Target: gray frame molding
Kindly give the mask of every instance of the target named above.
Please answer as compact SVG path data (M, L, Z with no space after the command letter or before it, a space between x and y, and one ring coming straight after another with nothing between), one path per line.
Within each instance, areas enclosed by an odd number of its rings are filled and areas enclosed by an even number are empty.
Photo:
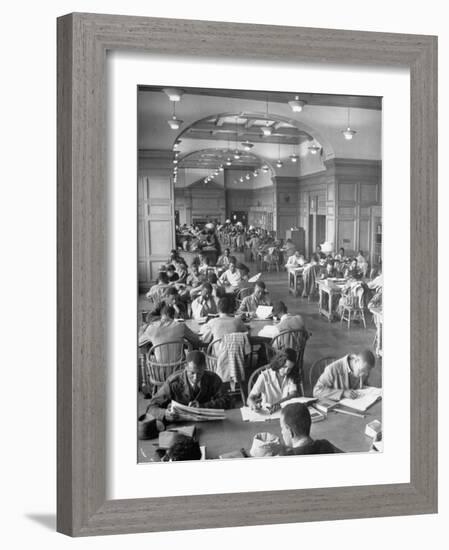
M75 13L58 18L58 437L57 530L75 536L236 526L429 513L437 512L437 37L430 36L287 27ZM335 488L120 500L106 501L105 442L106 427L105 394L107 365L105 320L106 311L106 247L107 243L105 135L106 51L118 50L237 58L242 55L256 59L408 66L411 74L411 483Z

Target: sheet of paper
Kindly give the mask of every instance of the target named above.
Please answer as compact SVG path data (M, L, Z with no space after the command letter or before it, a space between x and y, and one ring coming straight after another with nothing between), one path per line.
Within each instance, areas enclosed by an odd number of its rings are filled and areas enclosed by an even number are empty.
M261 422L280 419L280 410L270 415L264 408L259 411L254 411L249 408L251 407L243 407L240 409L243 421L254 422Z
M269 338L273 338L279 334L279 332L278 328L274 325L266 325L258 332L258 336L263 337Z
M360 390L356 390L358 394L358 397L354 399L349 398L345 398L339 401L339 405L343 405L346 407L359 411L363 412L365 411L378 400L382 397L382 389L374 387L367 387Z
M272 306L258 306L256 310L256 317L259 319L267 319L269 315L271 315L273 308Z

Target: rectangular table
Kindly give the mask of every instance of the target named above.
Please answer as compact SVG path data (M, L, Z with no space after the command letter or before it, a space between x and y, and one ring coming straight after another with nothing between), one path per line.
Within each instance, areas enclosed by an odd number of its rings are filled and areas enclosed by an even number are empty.
M226 420L197 423L197 437L200 445L206 445L206 458L211 459L216 459L222 454L243 448L248 451L252 444L253 437L260 432L269 432L280 437L281 433L279 420L274 420L263 422L242 422L240 409L226 410ZM346 452L367 452L371 449L372 439L364 434L366 424L375 419L382 421L382 404L378 401L366 413L366 417L362 418L331 412L325 420L312 424L311 435L314 439L327 439L337 447ZM158 460L156 452L157 444L157 440L138 440L138 462L149 462ZM179 427L193 424L191 423L178 423Z
M297 298L302 291L303 282L302 281L302 277L304 269L303 267L297 267L295 268L287 268L288 278L288 286L289 292L294 294Z
M319 301L318 305L319 313L327 318L329 322L332 321L335 316L335 312L333 308L334 298L340 296L342 292L342 289L346 283L346 281L341 283L331 282L327 279L317 280L316 283L318 287L319 295ZM327 295L327 304L325 304L324 296Z

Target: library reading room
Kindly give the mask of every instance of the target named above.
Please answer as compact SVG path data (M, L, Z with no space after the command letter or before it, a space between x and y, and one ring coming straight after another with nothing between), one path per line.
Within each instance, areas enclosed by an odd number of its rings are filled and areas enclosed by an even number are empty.
M382 101L381 97L320 94L302 90L286 92L153 86L141 86L137 89L138 155L138 216L137 239L138 308L136 368L137 380L137 462L142 463L340 453L382 452L382 175L381 142Z

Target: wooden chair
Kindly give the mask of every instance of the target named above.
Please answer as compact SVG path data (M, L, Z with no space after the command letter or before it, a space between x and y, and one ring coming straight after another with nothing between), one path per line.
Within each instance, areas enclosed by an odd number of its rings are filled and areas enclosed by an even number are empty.
M213 372L217 372L217 365L218 353L219 346L221 342L221 338L212 341L207 347L205 355L206 355L206 366L207 370L209 370Z
M186 360L186 350L189 351L193 348L188 341L180 339L156 345L150 348L146 356L145 368L146 374L146 385L151 386L153 395L157 392L158 388L163 385L170 375L180 370L184 367Z
M205 354L206 356L206 368L211 371L217 373L217 369L218 357L220 350L220 345L222 341L222 338L218 338L211 342L208 346ZM245 392L243 385L243 381L236 381L232 380L229 384L230 385L229 394L234 395L239 394L242 400L242 404L244 405L246 401Z
M270 345L271 353L274 353L283 349L290 348L294 349L296 353L296 364L299 374L299 382L302 393L304 396L304 382L303 361L306 344L311 334L306 329L301 329L299 330L289 330L281 332L271 340Z
M313 394L313 389L316 383L321 375L324 371L327 366L336 360L336 357L327 356L315 361L310 369L309 374L309 383L310 393Z
M350 294L345 297L344 301L340 305L340 320L341 326L346 320L348 330L350 329L351 321L358 320L362 321L364 327L366 330L366 321L365 317L363 300L363 296L355 296Z

